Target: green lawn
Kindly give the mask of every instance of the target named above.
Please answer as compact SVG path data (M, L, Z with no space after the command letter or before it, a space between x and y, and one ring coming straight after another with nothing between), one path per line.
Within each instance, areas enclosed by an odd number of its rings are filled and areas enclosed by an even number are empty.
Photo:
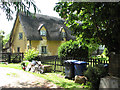
M12 63L7 65L3 64L0 64L0 67L7 67L17 69L22 70L21 67L21 65L19 64L14 64Z
M84 88L82 87L86 88L89 86L85 85L81 85L77 83L73 83L75 82L72 80L65 79L64 77L60 77L62 74L62 72L57 72L55 73L48 73L42 74L32 73L33 75L44 78L45 79L50 81L51 82L52 82L57 85L64 88ZM0 67L6 67L13 68L17 69L22 70L21 67L21 65L19 64L10 64L6 65L4 64L0 64ZM29 73L31 73L30 71Z

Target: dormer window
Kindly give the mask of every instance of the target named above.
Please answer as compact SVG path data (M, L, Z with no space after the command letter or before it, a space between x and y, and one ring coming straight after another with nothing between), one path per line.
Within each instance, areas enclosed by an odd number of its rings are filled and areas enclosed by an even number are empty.
M46 36L46 30L44 26L44 24L40 24L40 26L38 28L39 34L42 36Z
M40 35L42 36L46 36L46 30L40 30Z
M65 38L66 37L66 33L63 27L61 27L60 30L62 38Z
M66 33L64 32L62 32L62 37L65 38L66 37Z

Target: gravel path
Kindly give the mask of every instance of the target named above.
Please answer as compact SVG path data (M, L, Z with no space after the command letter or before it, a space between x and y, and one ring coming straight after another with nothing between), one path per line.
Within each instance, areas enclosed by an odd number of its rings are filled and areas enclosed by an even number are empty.
M57 86L51 82L48 81L42 78L34 76L33 74L28 73L21 70L19 70L11 68L0 67L0 87L5 88L31 88L29 87L34 88L39 88L37 87L42 88L61 88Z

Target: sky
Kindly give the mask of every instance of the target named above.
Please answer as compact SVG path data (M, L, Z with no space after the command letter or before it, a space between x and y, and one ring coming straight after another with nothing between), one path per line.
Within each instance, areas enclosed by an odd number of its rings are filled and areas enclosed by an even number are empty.
M53 9L55 5L55 3L56 3L60 0L33 0L35 1L37 6L41 11L40 15L41 14L48 15L48 16L52 16L60 18L57 12L56 13ZM5 36L10 33L13 27L13 26L15 19L16 13L13 14L14 19L12 21L8 21L6 18L6 16L4 12L1 13L1 9L0 12L0 30L2 30L6 33L4 34ZM33 9L30 10L33 12Z

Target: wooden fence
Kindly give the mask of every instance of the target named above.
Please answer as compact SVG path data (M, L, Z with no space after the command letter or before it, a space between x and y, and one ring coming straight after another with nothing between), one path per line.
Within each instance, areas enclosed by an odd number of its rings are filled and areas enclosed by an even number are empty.
M12 63L10 62L14 63L18 63L22 61L24 56L23 57L23 53L0 53L0 61L3 62L7 62Z
M97 64L107 64L110 62L106 60L94 59L90 58L88 59L78 58L80 57L76 58L71 57L63 58L58 58L58 56L40 56L36 58L38 59L36 60L38 60L42 62L42 64L47 65L51 65L52 67L52 69L55 73L55 71L59 71L64 72L65 68L64 61L67 60L74 60L85 61L89 64L86 66L90 65L95 66ZM9 62L10 64L10 62L14 63L18 63L22 61L24 56L23 57L23 53L0 53L0 61Z
M52 70L55 71L64 71L62 70L64 66L62 65L61 61L62 60L57 57L59 56L40 56L39 58L39 62L40 60L42 64L47 65L51 65L52 66Z
M48 65L52 65L52 70L55 71L59 71L64 72L65 68L64 61L69 60L73 60L86 61L88 63L87 66L90 65L95 66L97 64L107 64L110 62L106 60L94 59L91 58L87 59L79 58L75 58L71 57L63 58L62 59L57 57L58 56L41 56L43 57L39 57L39 59L42 63L43 64Z

